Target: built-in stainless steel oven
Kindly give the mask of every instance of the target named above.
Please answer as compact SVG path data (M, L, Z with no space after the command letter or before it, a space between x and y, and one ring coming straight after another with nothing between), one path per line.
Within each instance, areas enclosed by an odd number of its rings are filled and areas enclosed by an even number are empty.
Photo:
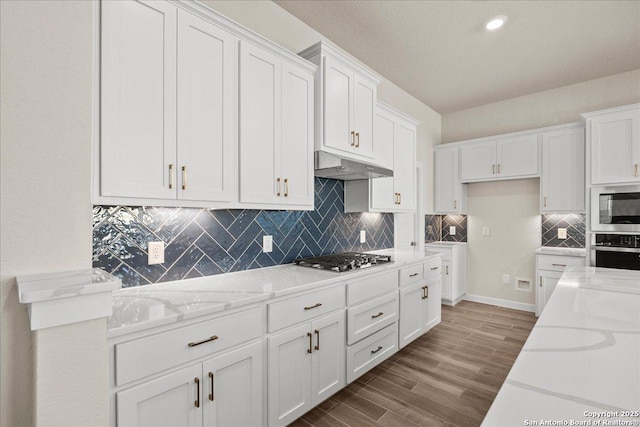
M591 266L620 269L636 270L640 270L640 235L630 234L609 234L593 233L591 241Z
M616 232L640 232L640 185L633 185L631 186L601 187L593 187L591 195L591 231Z

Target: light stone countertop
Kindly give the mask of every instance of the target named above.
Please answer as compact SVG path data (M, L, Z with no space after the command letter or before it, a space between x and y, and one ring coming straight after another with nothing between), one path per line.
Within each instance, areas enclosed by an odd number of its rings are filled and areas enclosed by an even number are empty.
M428 250L429 247L446 247L463 246L467 245L467 242L463 242L443 241L435 241L433 242L425 243L425 248Z
M388 249L369 252L392 256L392 263L365 269L339 273L332 271L316 269L289 264L237 272L121 289L113 292L113 314L108 320L108 336L113 337L214 313L250 304L352 280L411 264L426 261L442 254L420 250L405 250Z
M640 415L625 416L623 411L640 411L640 272L590 267L573 267L564 273L494 401L482 425L488 427L540 425L640 425ZM596 418L593 414L609 411L610 417ZM556 424L541 424L549 420ZM578 424L589 420L591 424Z
M553 247L543 247L538 248L535 252L536 254L557 255L567 256L582 257L586 257L586 248L575 248Z

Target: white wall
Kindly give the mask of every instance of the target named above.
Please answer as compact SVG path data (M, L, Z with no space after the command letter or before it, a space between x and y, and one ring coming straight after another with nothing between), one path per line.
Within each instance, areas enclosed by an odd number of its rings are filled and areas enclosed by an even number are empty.
M581 113L640 102L640 69L558 88L456 112L442 116L442 142L447 143L517 131L580 121Z
M510 301L531 304L535 303L535 258L534 251L540 246L541 226L539 207L539 179L526 179L468 184L467 193L468 212L467 283L467 294L476 295ZM531 280L531 292L515 291L515 277ZM502 274L510 275L510 285L502 284ZM490 227L490 236L482 236L482 227Z
M0 164L0 293L1 341L0 426L33 426L33 343L26 307L19 305L14 278L18 275L91 267L91 244L92 208L90 196L91 132L92 3L87 2L53 1L0 1L0 89L2 96ZM63 397L68 390L79 385L85 372L80 365L76 378L69 379L61 388L50 388L48 392ZM74 339L73 334L61 333L48 349L64 353L65 346ZM94 406L95 396L85 393L76 404ZM41 387L53 386L48 378L42 378ZM83 367L94 366L92 360L85 359ZM74 353L78 360L82 360L82 354Z
M500 285L502 273L514 275L518 271L534 278L535 261L533 250L541 245L539 219L536 231L531 218L538 210L538 179L524 182L499 182L468 185L469 240L468 245L469 255L467 269L467 293L519 302L533 303L533 296ZM537 93L444 115L442 119L442 141L451 142L578 121L581 113L606 108L640 102L640 69L628 72ZM483 238L479 235L482 224L490 222L495 219L491 238ZM522 192L527 197L523 200L518 192ZM514 235L508 239L504 235L509 233Z
M203 3L242 25L296 53L322 40L332 42L327 38L294 16L271 1L218 1L204 0ZM433 146L440 143L441 116L436 112L391 82L385 80L378 87L378 98L382 101L411 116L420 122L417 134L417 160L423 163L425 170L423 187L425 191L423 199L423 209L425 213L433 211L433 175L432 171L433 159Z

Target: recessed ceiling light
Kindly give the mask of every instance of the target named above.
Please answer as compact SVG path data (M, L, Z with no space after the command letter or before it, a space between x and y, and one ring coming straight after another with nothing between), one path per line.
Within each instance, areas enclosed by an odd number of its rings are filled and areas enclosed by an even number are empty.
M507 17L503 15L501 15L493 18L486 23L486 29L489 30L495 30L503 26L506 21L507 21Z

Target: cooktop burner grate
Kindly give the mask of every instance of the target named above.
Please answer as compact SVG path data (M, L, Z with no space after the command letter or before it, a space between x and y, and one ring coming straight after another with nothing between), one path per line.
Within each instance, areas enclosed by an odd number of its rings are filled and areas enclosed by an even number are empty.
M342 272L357 269L361 269L392 262L391 256L365 253L351 252L335 254L322 256L298 259L294 261L297 265L321 269L325 269L338 272Z

